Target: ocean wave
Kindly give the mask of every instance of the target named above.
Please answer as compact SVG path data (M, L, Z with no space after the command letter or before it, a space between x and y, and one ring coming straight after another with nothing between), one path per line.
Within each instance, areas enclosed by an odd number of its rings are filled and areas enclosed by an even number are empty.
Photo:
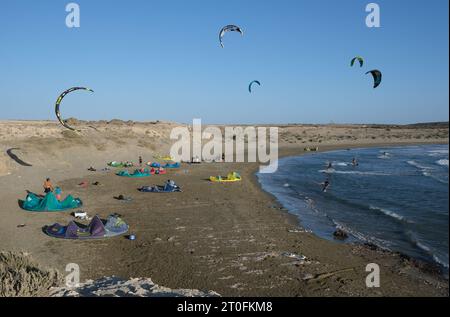
M415 241L415 245L421 249L427 252L428 253L432 252L431 251L431 248L422 243L418 241Z
M413 160L409 160L411 161L407 161L408 164L419 169L423 176L430 177L432 177L431 170L432 172L433 168L428 166L421 165L421 164Z
M391 153L386 152L386 151L381 150L378 152L383 153L379 155L378 158L385 159L391 158Z
M319 170L318 172L322 173L339 174L350 174L366 176L387 176L392 175L392 174L380 172L373 172L369 171L365 172L361 171L340 171L333 169L327 169L325 170Z
M449 160L447 159L441 159L435 162L438 163L436 164L443 166L447 166L448 168L449 164Z
M449 150L447 149L443 150L432 150L427 152L427 153L431 153L444 154L449 154Z
M340 166L347 166L351 165L350 163L340 162L333 162L333 165Z
M331 168L329 169L323 169L318 171L318 172L323 173L335 173L336 171L335 169Z
M415 161L407 161L407 163L419 169L423 176L432 178L433 179L439 182L444 184L448 184L448 180L443 179L435 175L433 172L436 171L433 167L425 166L424 166L420 164ZM442 162L446 160L444 160L440 160L435 163L440 164L437 162L440 162L443 167L445 163L447 167L448 165L448 160L445 162Z
M439 257L439 255L434 252L433 252L432 248L428 246L423 242L419 241L415 234L410 231L409 230L406 234L411 242L418 248L420 249L430 256L435 262L448 269L449 267L448 258L448 254L447 257L447 261L446 261Z
M380 212L388 216L403 222L409 223L413 223L413 222L398 214L390 210L383 208L382 208L375 206L372 206L368 207L372 210L375 210Z
M419 163L413 160L410 160L406 162L408 163L408 164L417 168L421 170L428 170L432 169L431 167L422 165Z
M389 247L390 243L388 241L378 238L372 236L368 236L363 234L362 233L347 226L337 221L333 220L332 221L337 229L340 229L356 238L356 239L366 243L371 243L377 245L379 248L390 251Z
M448 184L448 179L443 179L437 176L432 174L433 173L424 172L423 175L427 177L429 177L443 184Z
M449 269L448 256L447 258L447 262L444 260L440 258L436 255L433 255L433 260L437 263L441 265L447 269Z

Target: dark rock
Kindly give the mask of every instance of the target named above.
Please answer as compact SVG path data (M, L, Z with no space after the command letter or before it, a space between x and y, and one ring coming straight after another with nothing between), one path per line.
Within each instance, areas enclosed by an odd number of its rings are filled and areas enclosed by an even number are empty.
M333 234L334 238L341 240L344 240L348 238L348 234L344 231L341 229L337 229Z
M366 242L368 243L364 243L364 247L365 246L369 249L375 251L380 251L380 248L376 245L372 243Z

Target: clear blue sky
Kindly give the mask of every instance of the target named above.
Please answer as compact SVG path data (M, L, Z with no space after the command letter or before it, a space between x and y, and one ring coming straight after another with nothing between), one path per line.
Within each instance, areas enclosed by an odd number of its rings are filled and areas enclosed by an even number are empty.
M166 120L188 122L197 117L208 123L405 123L448 120L449 84L448 0L365 0L276 0L136 0L122 1L100 0L74 0L81 6L81 28L67 29L65 6L71 1L53 0L28 1L22 0L0 0L0 119L54 119L54 101L63 90L78 85L91 87L96 93L76 92L66 97L61 108L64 117L74 116L81 119ZM381 28L367 28L365 24L365 5L374 1L381 6ZM218 38L219 29L226 24L236 24L244 28L244 37L231 33L225 35L225 49L220 48ZM372 78L364 72L375 68L383 71L383 82L379 88L372 89ZM364 56L366 63L363 69L349 67L350 59L356 55ZM263 83L250 94L247 89L249 82L256 79Z

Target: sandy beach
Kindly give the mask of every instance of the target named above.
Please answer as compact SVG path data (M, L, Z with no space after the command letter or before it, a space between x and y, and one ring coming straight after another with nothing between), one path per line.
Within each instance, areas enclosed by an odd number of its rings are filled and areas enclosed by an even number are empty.
M302 231L297 218L287 213L272 196L261 189L255 176L258 166L254 163L206 163L195 165L184 164L178 169L168 171L168 175L157 175L141 179L129 179L116 176L117 169L100 171L110 161L137 161L139 154L147 161L153 161L153 155L168 153L171 142L169 135L176 123L164 122L138 123L115 120L110 122L73 122L83 130L79 133L63 130L56 122L22 121L0 121L0 197L2 204L0 211L0 251L28 252L38 263L63 273L68 262L79 264L82 281L114 276L127 280L134 278L150 278L155 283L171 289L190 289L215 292L223 296L448 296L448 281L432 269L400 255L365 246L331 242ZM305 147L319 147L320 151L381 145L428 144L448 144L448 123L403 126L375 125L292 125L280 126L280 156L303 155ZM58 222L66 225L73 218L69 212L45 213L29 213L19 208L18 200L26 197L26 190L40 192L45 177L51 177L54 183L62 188L64 196L70 193L84 201L82 209L92 216L97 214L103 218L117 212L130 226L130 232L137 236L134 241L121 237L96 241L79 241L59 240L46 236L42 231L43 226ZM136 191L139 186L163 184L169 177L184 189L181 193L161 194L143 193ZM365 282L367 274L365 268L368 263L378 263L381 268L381 288L367 288ZM232 171L239 171L243 178L242 182L227 184L210 183L208 179L212 175L224 175ZM23 166L6 153L11 149L17 158L31 166ZM113 199L120 194L132 197L132 201L126 202ZM303 255L303 260L292 258L288 254ZM77 185L84 181L90 183L86 189ZM92 166L98 170L94 173L86 170Z

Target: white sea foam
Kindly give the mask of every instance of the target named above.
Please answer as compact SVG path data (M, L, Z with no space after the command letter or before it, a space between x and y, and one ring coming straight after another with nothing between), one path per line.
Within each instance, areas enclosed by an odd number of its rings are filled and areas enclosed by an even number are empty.
M356 238L357 239L364 242L368 243L372 243L383 249L387 250L391 250L387 247L390 246L390 242L387 241L382 239L371 236L369 236L365 235L360 232L349 227L337 221L333 220L332 221L338 230L339 229L340 229Z
M428 170L432 169L431 167L422 165L413 160L410 160L406 162L408 163L408 164L422 170Z
M448 254L447 256L447 260L443 259L437 254L433 251L431 247L422 242L418 240L415 234L409 231L408 230L407 234L411 241L420 249L432 257L435 262L443 266L444 267L449 268L448 258Z
M408 164L417 168L418 169L419 169L423 176L430 177L431 175L431 173L430 173L432 169L431 167L422 165L416 162L416 161L411 160L406 162L408 163Z
M449 150L448 149L444 149L442 150L434 150L428 151L428 153L432 153L443 154L449 154Z
M447 261L444 260L440 258L436 255L432 255L434 261L446 268L448 269L449 267L448 258L447 256Z
M415 241L415 243L417 246L418 247L423 250L427 252L428 253L432 252L431 251L430 247L429 247L422 243L418 241Z
M336 170L332 168L328 169L319 170L320 173L332 173L336 172Z
M405 219L405 217L398 214L390 210L383 208L382 208L375 206L370 206L369 209L379 211L386 215L396 219L400 221L409 222L407 223L412 223L412 221Z
M385 151L380 151L378 152L383 153L379 155L378 158L382 159L386 159L391 158L391 154Z
M407 163L419 169L423 176L429 177L439 182L446 184L448 183L448 180L444 180L440 178L433 174L433 172L434 168L428 166L424 166L420 164L415 161L407 161ZM435 163L442 165L443 166L448 166L448 160L440 160Z
M449 164L449 160L447 159L441 159L435 162L438 163L436 164L443 166L447 166L448 168Z
M325 170L320 170L317 172L324 173L345 174L350 174L366 176L388 176L392 174L380 172L376 172L366 171L368 172L360 171L340 171L332 169L327 169Z

